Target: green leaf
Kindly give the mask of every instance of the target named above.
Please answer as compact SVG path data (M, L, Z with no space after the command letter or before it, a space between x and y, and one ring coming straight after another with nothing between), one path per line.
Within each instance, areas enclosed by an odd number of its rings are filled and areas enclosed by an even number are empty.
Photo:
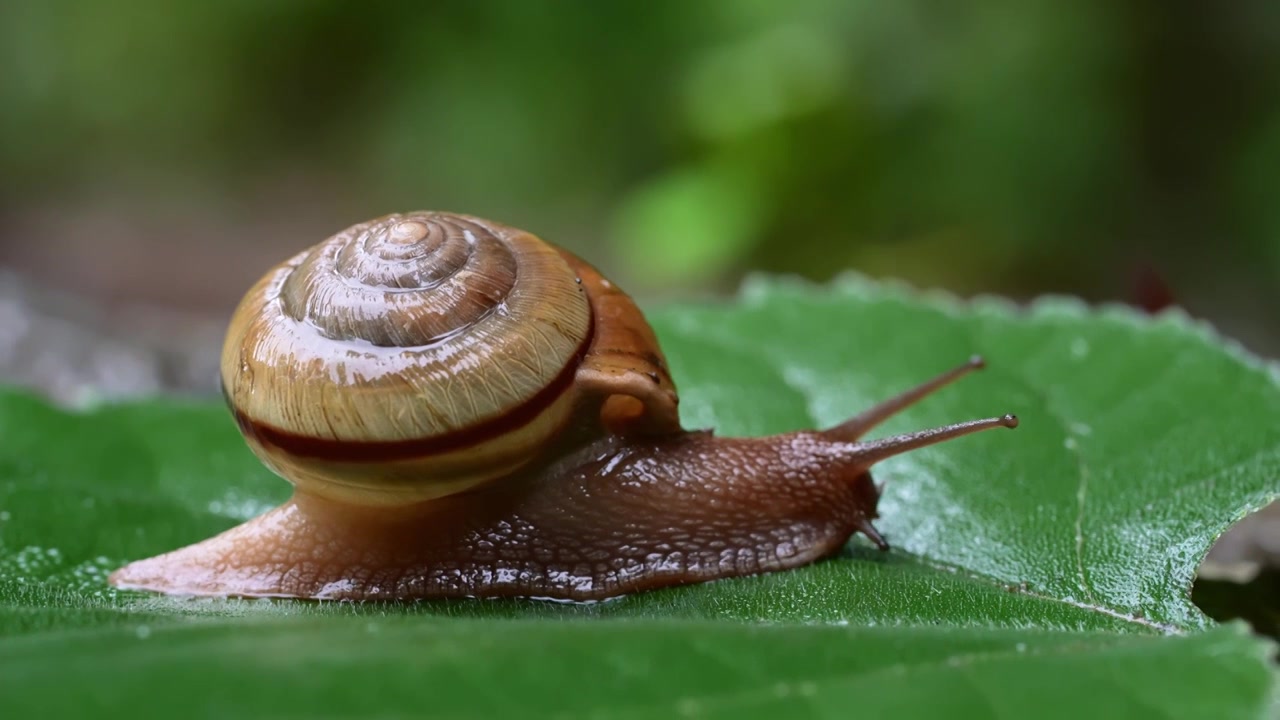
M1076 717L1093 709L1125 717L1259 717L1267 714L1277 678L1265 659L1273 647L1236 627L1215 627L1189 601L1190 578L1209 545L1231 522L1273 498L1280 470L1280 375L1177 313L1148 319L1119 308L1092 310L1067 300L1047 300L1023 310L992 299L965 304L853 278L823 288L766 280L752 281L733 304L669 307L651 313L680 385L685 425L750 436L833 423L978 352L989 367L892 420L877 435L1013 411L1024 421L1018 431L981 434L892 459L877 466L877 479L887 483L881 527L895 548L884 555L855 540L841 556L794 571L661 591L590 605L481 601L385 605L169 598L111 590L105 575L123 562L180 547L232 526L286 498L289 488L256 463L220 404L160 400L68 413L18 390L0 395L0 698L19 717L45 712L79 715L111 709L185 715L413 715L603 717L846 715L892 710L896 717L932 716L943 701L960 717Z
M1083 712L1105 717L1254 717L1269 683L1256 643L1229 629L1174 639L1131 635L935 628L760 627L710 622L557 623L503 620L442 620L390 615L382 617L240 619L20 638L6 643L0 674L15 692L6 693L6 713L14 717L77 717L89 710L147 711L172 716L242 717L251 713L275 716L423 716L434 711L449 717L791 717L803 712L816 717L932 717L944 703L950 717L1079 718Z

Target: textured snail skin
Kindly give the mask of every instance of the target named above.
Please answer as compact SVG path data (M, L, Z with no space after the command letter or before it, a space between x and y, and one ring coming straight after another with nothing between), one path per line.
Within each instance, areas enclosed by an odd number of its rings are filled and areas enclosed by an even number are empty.
M403 423L380 423L378 410L425 396L411 385L385 397L379 384L357 384L354 398L336 399L320 379L347 375L310 356L346 357L342 348L300 349L246 327L284 325L286 334L311 331L270 311L288 291L295 268L307 268L306 252L273 271L247 296L228 333L223 377L229 404L254 453L297 487L288 503L206 541L122 567L109 578L116 587L189 595L387 600L458 597L532 597L586 601L669 586L789 569L830 556L861 531L883 550L889 545L872 526L880 494L868 469L883 458L988 428L1017 426L1013 416L972 421L871 442L858 442L863 434L891 415L980 365L977 358L832 428L756 438L724 438L679 427L675 391L654 334L630 299L583 261L519 231L465 216L420 213L379 219L336 236L339 245L370 233L418 233L404 222L460 228L472 248L478 232L537 242L537 261L569 269L571 286L582 289L588 321L575 328L576 311L525 300L535 323L547 323L565 336L541 369L549 389L508 384L517 405L516 415L448 413L427 420L450 425L435 435L414 437ZM506 440L528 426L538 429L533 447L523 434L513 446ZM316 422L336 405L343 423ZM374 428L385 435L360 440L360 427ZM302 404L291 393L315 393ZM351 362L365 363L362 344ZM537 368L538 360L523 359L522 368Z
M219 537L171 555L129 566L117 585L191 593L357 599L397 599L458 596L532 596L582 600L597 599L680 583L779 570L807 563L838 550L874 509L878 492L844 444L827 442L813 434L797 434L768 447L748 440L714 441L708 434L694 433L637 444L614 439L601 441L517 483L493 483L474 492L443 498L392 516L383 511L363 512L304 495Z
M884 549L887 545L872 526L879 494L867 469L870 463L900 448L876 442L857 444L832 438L832 433L800 432L760 439L717 438L708 432L691 432L659 439L604 438L528 473L466 493L403 508L358 508L300 493L284 505L203 543L124 567L111 580L116 586L181 594L369 600L517 596L577 600L596 600L660 587L782 570L806 564L838 552L855 532L865 532ZM971 429L1017 424L1009 416L972 425ZM921 445L936 439L926 435L917 440Z

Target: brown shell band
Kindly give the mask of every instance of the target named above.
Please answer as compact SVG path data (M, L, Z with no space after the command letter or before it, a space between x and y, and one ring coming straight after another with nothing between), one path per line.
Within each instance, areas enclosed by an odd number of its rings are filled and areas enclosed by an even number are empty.
M522 404L503 413L467 427L436 436L394 441L353 441L311 437L282 430L249 417L228 400L228 404L242 433L253 440L294 456L337 462L368 463L411 459L450 452L484 443L522 427L535 420L573 385L578 368L594 337L594 321L585 337L570 360L553 380Z

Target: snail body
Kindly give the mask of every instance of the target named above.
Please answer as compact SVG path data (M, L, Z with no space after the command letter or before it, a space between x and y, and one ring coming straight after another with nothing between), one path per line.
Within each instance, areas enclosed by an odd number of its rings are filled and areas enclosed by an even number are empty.
M201 543L126 565L109 577L113 586L178 594L351 599L357 600L518 596L591 601L660 587L783 570L827 558L860 532L882 549L889 546L872 524L880 494L868 469L883 458L981 429L1016 426L1013 416L972 421L868 443L858 438L892 414L982 364L977 358L830 429L801 431L760 438L726 438L681 428L676 390L654 333L631 298L579 258L518 229L461 214L422 212L383 217L351 228L273 268L245 295L230 324L221 360L226 402L253 453L296 488L287 503Z

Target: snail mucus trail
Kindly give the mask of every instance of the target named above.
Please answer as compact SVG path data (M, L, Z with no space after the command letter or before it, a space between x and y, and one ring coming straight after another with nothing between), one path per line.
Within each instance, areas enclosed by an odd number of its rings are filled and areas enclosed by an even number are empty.
M578 257L521 230L475 217L433 211L386 216L353 226L270 270L245 296L232 317L221 358L224 394L251 450L295 488L285 504L200 543L126 565L109 577L116 587L185 595L317 598L362 600L514 596L589 601L670 586L791 569L837 553L856 532L886 550L889 544L873 526L880 493L868 470L884 458L974 432L1018 424L1010 414L866 442L860 439L879 423L983 364L976 358L831 428L739 439L680 427L676 389L653 331L632 299Z

